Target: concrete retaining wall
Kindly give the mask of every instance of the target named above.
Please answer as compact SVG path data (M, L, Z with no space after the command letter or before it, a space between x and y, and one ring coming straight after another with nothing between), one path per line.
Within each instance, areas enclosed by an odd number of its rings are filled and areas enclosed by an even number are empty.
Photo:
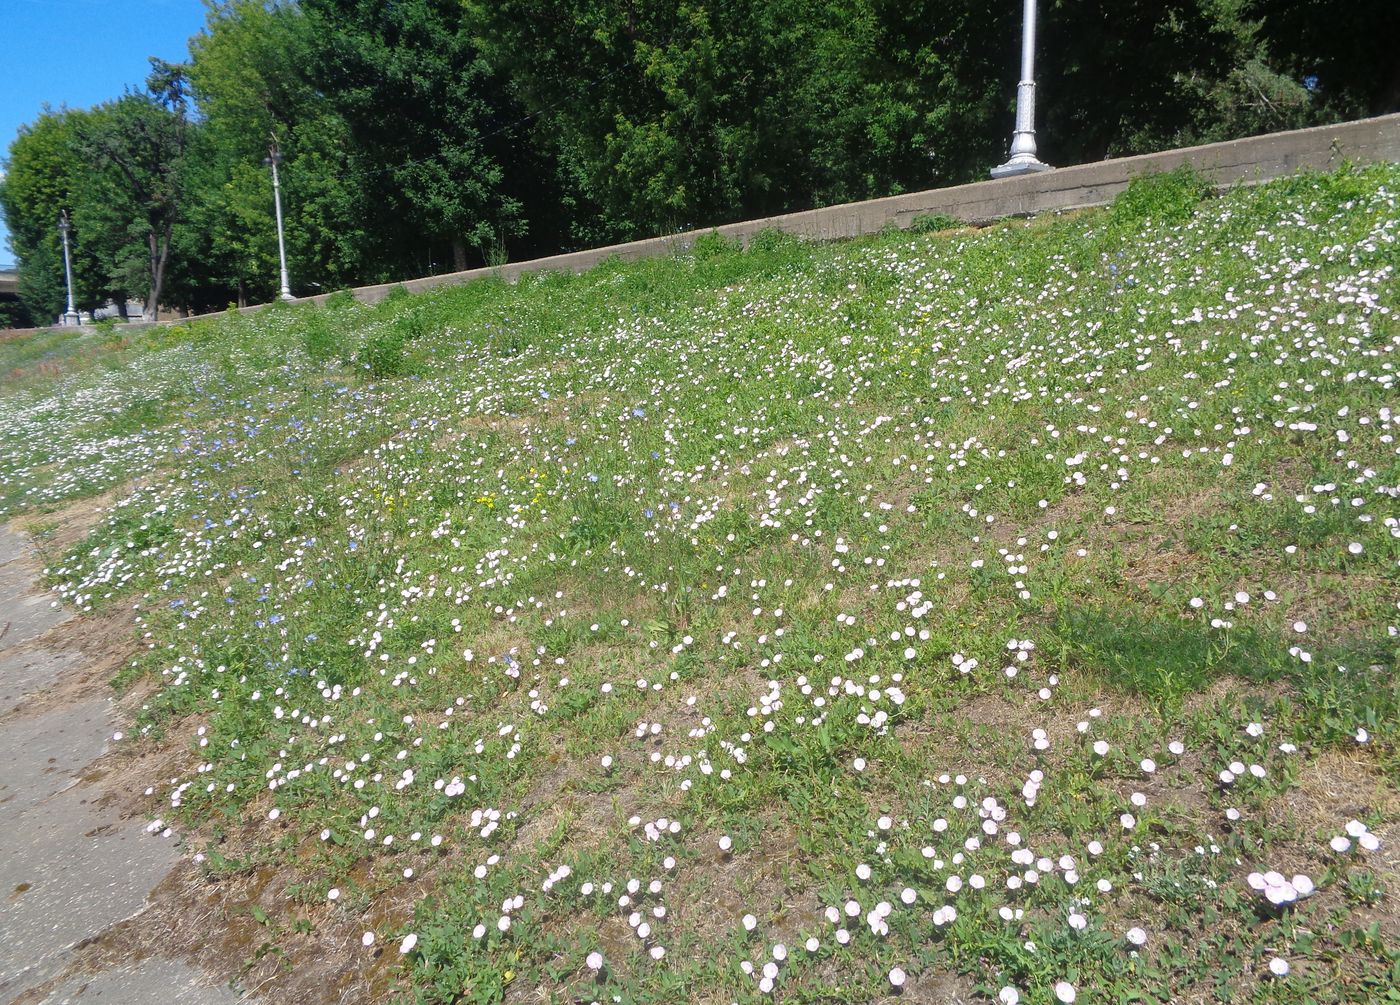
M1062 168L1048 172L987 181L799 212L505 265L359 288L354 292L362 302L375 303L399 285L414 293L494 275L512 282L524 274L542 271L584 272L608 258L634 259L685 252L701 234L715 233L744 242L768 228L818 240L849 238L874 233L891 224L906 228L921 214L943 214L969 223L1106 205L1136 176L1172 170L1188 163L1220 187L1259 183L1307 169L1330 170L1344 163L1400 162L1400 113L1381 117ZM327 294L296 300L300 303L322 303Z
M874 233L891 223L906 228L921 214L943 214L970 223L1108 204L1135 176L1172 170L1187 163L1221 187L1262 182L1305 169L1333 170L1344 163L1400 162L1400 114L1274 134L1063 168L1043 173L975 183L805 211L505 265L356 289L357 298L374 303L398 285L414 293L492 275L513 281L523 274L545 270L583 272L609 258L635 259L686 251L700 235L717 232L745 243L758 232L771 228L817 240L848 238ZM307 301L323 302L323 295Z

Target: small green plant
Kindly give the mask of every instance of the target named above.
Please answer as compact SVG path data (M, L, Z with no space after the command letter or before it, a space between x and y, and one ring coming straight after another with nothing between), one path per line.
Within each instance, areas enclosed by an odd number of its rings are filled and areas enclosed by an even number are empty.
M922 234L935 233L965 226L965 223L949 215L941 213L929 213L916 215L909 226L908 230L913 233Z
M1115 199L1110 209L1110 217L1113 223L1120 225L1135 225L1148 220L1171 224L1183 222L1192 216L1201 202L1212 194L1213 187L1210 181L1188 164L1167 172L1142 175L1132 179L1125 190Z
M1365 869L1355 869L1348 874L1344 891L1348 899L1355 903L1369 905L1378 904L1384 897L1384 886L1373 872Z
M505 235L503 229L493 229L489 236L484 239L479 245L480 251L487 266L494 269L504 266L509 260L509 251L505 239Z
M726 238L715 230L697 237L692 247L692 253L697 261L706 261L739 251L739 244L735 239Z
M404 336L397 326L388 326L379 329L368 338L358 357L360 363L377 380L401 375L404 371L406 362Z
M353 306L358 302L353 289L340 289L329 294L325 302L326 309L330 311L341 311Z
M748 242L746 250L749 254L762 255L767 255L796 246L800 243L800 238L774 227L768 227L753 235Z
M395 320L395 325L405 342L412 341L422 338L427 332L427 325L420 310L407 310Z
M123 344L124 337L117 329L117 319L113 317L98 318L94 323L94 327L102 344L108 348L117 348Z
M306 316L302 330L303 345L308 357L317 362L325 362L334 356L339 346L339 341L328 317L324 313L318 312Z

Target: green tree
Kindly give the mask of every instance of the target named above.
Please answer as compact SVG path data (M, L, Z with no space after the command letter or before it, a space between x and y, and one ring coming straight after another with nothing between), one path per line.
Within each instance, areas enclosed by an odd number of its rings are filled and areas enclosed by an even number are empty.
M425 244L450 247L454 268L467 268L469 248L483 258L526 229L522 193L531 185L528 158L515 156L520 140L503 130L517 113L505 86L481 52L459 0L404 0L390 5L373 0L301 0L313 46L307 64L310 82L330 100L362 158L358 180L366 187L374 232L399 259L411 261Z
M106 291L106 275L95 255L96 237L78 222L76 208L86 200L90 183L75 147L75 129L88 113L66 109L45 109L35 121L22 127L11 144L0 189L0 209L4 213L18 267L21 297L33 319L46 323L62 313L66 305L66 288L58 219L66 211L76 225L71 237L76 302L80 308L90 309L101 302Z
M1400 37L1400 6L1390 0L1253 0L1248 4L1249 15L1258 19L1260 39L1273 55L1272 64L1306 86L1330 118L1349 118L1400 111L1400 59L1395 58L1396 39Z
M505 71L547 138L580 207L594 206L598 222L579 226L609 237L635 236L962 180L991 162L990 111L1000 109L1001 88L987 55L1000 28L1011 31L1012 17L979 3L893 3L882 0L637 0L621 6L576 0L479 0L470 7L491 60Z
M191 40L190 84L202 119L198 155L190 157L190 240L199 246L198 257L218 275L224 291L239 302L268 300L276 292L278 275L272 186L265 160L273 134L279 138L284 159L281 169L289 262L294 291L333 288L366 280L380 270L377 239L365 226L371 215L365 202L360 153L330 101L308 82L312 26L298 5L245 0L211 4L205 29Z
M1075 164L1301 124L1296 106L1282 117L1270 116L1268 105L1253 106L1251 88L1267 80L1277 98L1307 102L1299 83L1269 77L1258 21L1250 16L1246 0L1167 0L1152 4L1124 4L1108 0L1054 0L1043 13L1037 72L1042 151L1051 164ZM1009 70L1018 39L1013 35L1001 43ZM1007 107L1014 103L1014 73L1004 74Z
M145 299L145 319L155 320L163 292L175 230L183 202L185 157L190 129L186 116L187 91L183 68L154 60L146 92L131 92L96 109L98 114L78 124L76 139L101 183L116 197L114 203L130 211L145 251L145 267L140 289ZM118 226L114 220L107 230L114 233Z

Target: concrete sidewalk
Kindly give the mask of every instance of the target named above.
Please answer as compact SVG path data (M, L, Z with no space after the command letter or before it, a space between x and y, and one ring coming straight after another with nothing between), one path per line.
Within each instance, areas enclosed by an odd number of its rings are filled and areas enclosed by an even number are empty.
M181 855L172 841L147 835L141 820L122 820L115 809L98 804L105 794L100 783L83 783L81 774L105 753L116 724L110 689L103 680L81 701L45 702L41 693L66 676L82 673L85 656L65 640L72 618L35 584L37 566L26 540L7 527L0 527L0 763L7 765L0 782L0 1002L87 1003L226 1005L240 1000L238 995L179 961L152 957L92 973L80 966L74 951L111 927L143 913L151 892L179 862Z

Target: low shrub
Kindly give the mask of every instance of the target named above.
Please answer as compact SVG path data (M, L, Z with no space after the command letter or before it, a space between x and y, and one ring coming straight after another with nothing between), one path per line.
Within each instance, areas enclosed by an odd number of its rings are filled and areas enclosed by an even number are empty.
M344 310L357 304L357 299L353 290L347 288L338 290L329 294L325 302L326 309L332 311Z
M309 313L305 318L302 333L303 346L308 357L317 362L324 362L335 356L340 343L336 333L333 329L329 319L323 312Z
M405 338L397 325L380 327L366 341L358 356L359 363L377 380L401 375L406 369Z
M1110 218L1115 225L1136 224L1149 219L1169 224L1184 222L1192 216L1201 202L1213 194L1214 188L1210 181L1188 164L1167 172L1141 175L1132 179L1125 190L1117 196L1110 209Z

